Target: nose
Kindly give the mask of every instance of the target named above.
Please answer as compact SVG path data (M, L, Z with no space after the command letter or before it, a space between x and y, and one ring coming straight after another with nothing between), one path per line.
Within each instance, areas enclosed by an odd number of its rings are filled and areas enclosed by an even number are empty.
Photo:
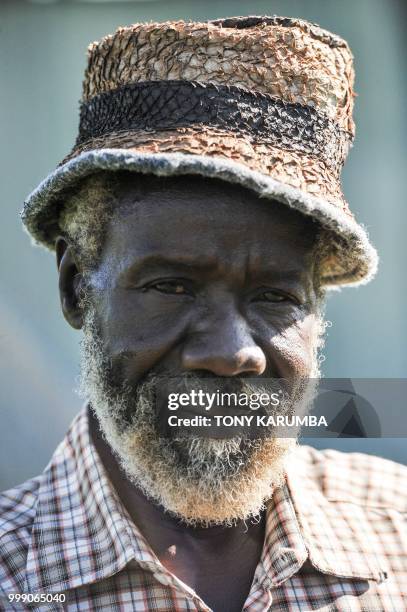
M199 323L198 329L192 331L182 351L182 367L186 370L206 370L220 377L244 374L256 376L262 374L266 368L266 357L261 347L257 345L245 320L239 313L229 311L225 316L214 319L209 317Z

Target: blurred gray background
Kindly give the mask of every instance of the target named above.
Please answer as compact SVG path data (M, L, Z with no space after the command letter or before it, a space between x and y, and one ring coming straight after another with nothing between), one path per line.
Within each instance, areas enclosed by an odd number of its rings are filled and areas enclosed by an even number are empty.
M0 314L0 490L41 472L82 402L74 391L78 370L78 334L66 325L59 310L56 268L53 256L41 249L31 247L29 239L20 228L19 213L24 198L66 154L74 142L78 120L78 105L87 44L123 25L138 21L177 19L204 19L247 14L276 14L306 18L343 36L350 44L355 57L357 98L355 116L358 135L343 175L344 191L354 211L365 225L382 258L377 280L365 287L332 293L326 317L332 321L325 350L324 375L331 377L405 377L407 369L405 304L407 299L406 246L407 208L405 204L406 103L406 9L404 0L253 0L246 2L235 0L209 0L193 3L185 0L115 1L88 0L44 1L3 0L0 5L0 124L1 131ZM364 451L407 463L407 448L404 439L324 441L339 449Z

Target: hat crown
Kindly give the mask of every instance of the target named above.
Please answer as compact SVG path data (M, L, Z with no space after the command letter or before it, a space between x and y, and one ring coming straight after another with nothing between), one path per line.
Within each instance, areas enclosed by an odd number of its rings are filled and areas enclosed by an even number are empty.
M88 49L88 64L83 85L83 102L87 102L96 96L137 82L182 80L240 87L247 90L269 95L288 103L304 105L317 109L353 136L354 126L352 118L354 74L350 49L344 40L303 20L278 17L245 17L203 22L169 21L157 23L139 23L120 28L113 34L91 44Z
M321 276L326 285L363 282L374 274L378 258L363 228L357 224L342 193L341 171L354 135L352 115L354 74L351 53L346 41L304 20L279 17L251 16L229 18L205 22L168 21L159 23L138 23L122 28L89 46L83 89L78 136L73 148L54 173L39 186L26 201L22 215L25 225L38 241L52 248L60 231L61 212L67 205L66 196L80 179L98 170L129 170L166 176L192 174L218 178L245 186L271 201L278 200L315 219L329 232L330 238Z

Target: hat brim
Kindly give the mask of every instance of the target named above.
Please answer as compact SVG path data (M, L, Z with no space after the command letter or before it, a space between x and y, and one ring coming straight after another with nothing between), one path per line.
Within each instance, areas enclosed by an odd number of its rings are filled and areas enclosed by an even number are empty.
M351 217L328 201L305 192L248 167L244 164L221 157L177 152L153 153L128 149L112 148L102 148L84 152L62 164L46 178L39 185L26 199L21 215L22 221L36 243L54 249L55 238L58 234L58 221L59 213L63 206L63 194L79 180L97 171L117 171L124 170L161 176L188 175L199 175L211 178L217 178L251 189L262 198L279 201L304 214L311 216L332 233L333 247L333 255L325 269L323 284L327 286L350 285L354 286L369 282L377 272L378 256L368 237L366 230Z

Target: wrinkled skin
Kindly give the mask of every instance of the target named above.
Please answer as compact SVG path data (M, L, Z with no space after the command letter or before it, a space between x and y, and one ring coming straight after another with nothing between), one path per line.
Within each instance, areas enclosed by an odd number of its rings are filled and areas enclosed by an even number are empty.
M108 225L100 261L90 276L92 296L104 345L118 379L134 387L150 372L178 374L203 371L219 377L257 376L291 379L313 375L315 337L318 333L318 319L314 275L313 251L315 231L311 220L275 202L264 201L248 190L223 182L195 177L181 177L155 183L142 199L135 198L131 177L122 184L119 208ZM125 506L163 563L192 588L215 610L240 610L248 593L261 551L264 535L264 517L256 524L226 528L216 527L203 529L186 527L148 500L125 478L108 446L101 436L95 419L91 415L91 430L96 446ZM56 245L62 309L66 320L76 329L82 328L83 316L79 301L81 269L70 245L60 236Z

